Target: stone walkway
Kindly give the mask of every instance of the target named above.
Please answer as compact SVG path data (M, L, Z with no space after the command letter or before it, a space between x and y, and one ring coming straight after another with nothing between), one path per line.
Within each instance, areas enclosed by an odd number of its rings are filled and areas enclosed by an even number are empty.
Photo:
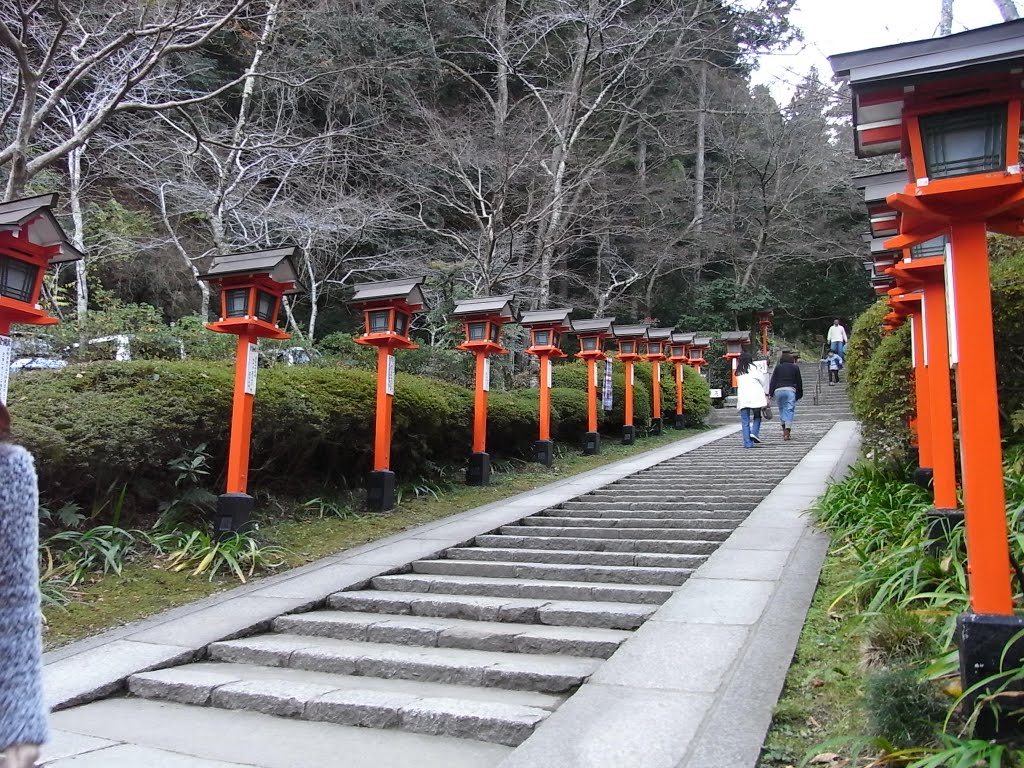
M102 766L257 766L272 768L343 764L355 768L403 766L594 768L737 768L754 765L816 582L826 543L802 513L856 454L856 425L826 418L808 421L784 444L777 423L765 425L763 445L746 452L729 426L387 539L48 655L47 676L55 736L47 756L54 768Z

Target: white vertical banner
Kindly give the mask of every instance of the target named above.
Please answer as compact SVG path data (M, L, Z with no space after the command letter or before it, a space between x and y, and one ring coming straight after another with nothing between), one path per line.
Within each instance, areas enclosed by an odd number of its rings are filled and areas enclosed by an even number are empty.
M259 347L257 343L250 342L247 346L246 359L246 372L244 388L244 393L250 395L255 395L256 391L258 366Z
M387 395L393 396L395 392L396 361L394 355L390 354L387 357L385 390Z
M490 376L491 372L490 359L485 356L483 363L483 371L481 387L484 392L489 392L490 384Z
M916 315L910 314L909 319L911 330L911 358L912 364L916 367L918 363L918 355L919 351L917 348L917 340Z
M597 366L596 362L590 366L591 372L591 377L590 386L595 389L598 387L598 375Z
M921 308L921 317L923 348L923 358L924 366L928 368L929 362L929 346L927 342L928 338L927 304L924 296L922 293Z
M630 379L629 384L634 386L635 382L635 366L631 366L630 369Z
M547 388L553 388L553 368L552 361L548 357L546 366L547 372Z
M7 401L10 372L10 368L12 360L12 339L8 336L0 336L0 403L6 405Z
M654 373L655 378L659 381L661 380L661 367L659 363L654 363L653 367Z
M946 304L950 367L954 369L958 366L958 331L956 321L956 303L955 286L953 280L954 266L953 262L954 256L951 245L947 242L945 255L944 272L946 291Z

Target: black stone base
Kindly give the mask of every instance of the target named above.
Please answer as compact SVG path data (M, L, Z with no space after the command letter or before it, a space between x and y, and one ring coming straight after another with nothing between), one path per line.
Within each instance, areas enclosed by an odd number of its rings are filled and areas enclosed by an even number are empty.
M656 418L652 418L651 423L650 434L653 436L661 435L663 428L663 421L661 417Z
M214 526L214 535L217 540L221 540L235 533L245 533L252 530L253 524L251 518L255 505L255 501L253 497L247 494L239 493L226 493L218 496L215 513Z
M936 554L946 549L949 537L954 528L964 525L964 514L963 510L934 508L927 511L926 516L927 523L926 536L930 542L929 547L930 554Z
M926 490L930 490L933 486L933 468L918 467L913 470L912 477L912 482L916 485Z
M466 484L470 486L487 486L490 482L491 471L489 454L485 452L475 452L470 455L466 471Z
M396 474L389 470L376 470L369 473L367 484L367 508L371 511L384 512L394 508L396 501Z
M554 444L552 440L539 440L534 443L534 461L548 467L553 466L554 454L553 450Z
M1000 615L965 613L957 618L957 631L962 689L967 691L982 682L1005 671L1012 671L1024 665L1024 617ZM984 706L977 721L974 736L981 739L1005 738L1024 734L1024 722L1008 716L1008 710L1020 710L1020 694L1004 697L1004 712L998 713L990 706ZM1015 692L1024 691L1024 680L1007 681L1011 674L1005 678L999 677L981 686L965 699L966 713L970 713L978 697L1000 690Z
M634 445L636 438L636 431L635 426L631 425L623 426L622 439L622 445Z
M583 438L582 445L582 450L584 455L593 455L600 454L601 450L601 438L599 432L586 432Z
M674 429L679 430L685 429L685 418L683 414L675 414L673 425Z

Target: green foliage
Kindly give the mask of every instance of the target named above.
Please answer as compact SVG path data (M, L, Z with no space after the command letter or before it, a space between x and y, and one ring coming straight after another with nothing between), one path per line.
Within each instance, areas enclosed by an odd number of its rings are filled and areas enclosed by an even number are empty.
M1014 432L1017 440L1024 438L1024 387L1020 383L1020 371L1024 369L1024 249L1018 238L996 237L990 239L992 300L992 312L996 343L997 380L999 391L1000 414L1004 421L1004 433Z
M920 660L925 658L935 649L929 626L919 614L903 609L887 607L871 619L868 634L868 640L871 650L887 665Z
M222 570L231 574L244 583L258 571L273 569L283 565L285 551L280 547L263 545L251 535L236 533L219 540L204 531L194 531L184 534L171 534L158 539L161 549L174 549L167 554L166 565L173 571L189 570L192 576L207 574L211 582Z
M884 316L890 311L884 297L879 299L855 320L850 331L845 357L846 375L851 394L855 393L860 383L862 374L867 368L868 363L882 340L882 324Z
M865 687L865 695L869 718L869 725L872 735L882 738L899 748L927 745L936 739L936 723L941 722L945 713L945 707L933 683L922 680L916 668L900 667L869 674Z
M862 426L862 438L866 452L874 457L902 459L907 456L910 444L909 419L915 408L911 351L911 328L908 322L892 333L882 338L867 361L848 365L851 372L857 370L856 385L852 387L852 409Z
M145 536L137 531L128 531L115 526L101 525L85 531L66 530L52 535L43 543L44 557L51 558L65 566L61 573L67 575L69 585L73 586L94 572L121 574L124 564L130 556L138 553L140 544L145 542Z

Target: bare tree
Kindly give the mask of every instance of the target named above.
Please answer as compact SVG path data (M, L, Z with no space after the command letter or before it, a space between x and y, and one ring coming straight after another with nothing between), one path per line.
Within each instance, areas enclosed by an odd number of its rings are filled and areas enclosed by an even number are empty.
M178 87L155 98L145 88L146 83L172 57L186 54L204 45L249 6L252 0L223 0L206 3L166 0L141 5L127 0L100 3L95 0L5 0L0 7L0 66L5 84L0 112L0 130L6 137L0 152L0 165L9 165L5 199L20 195L27 181L43 168L89 140L114 113L136 110L164 110L200 102L235 86L232 80L210 91L197 92L181 71L177 74ZM39 144L40 129L63 101L73 101L90 92L96 82L110 87L102 93L91 114L71 134L51 143Z

